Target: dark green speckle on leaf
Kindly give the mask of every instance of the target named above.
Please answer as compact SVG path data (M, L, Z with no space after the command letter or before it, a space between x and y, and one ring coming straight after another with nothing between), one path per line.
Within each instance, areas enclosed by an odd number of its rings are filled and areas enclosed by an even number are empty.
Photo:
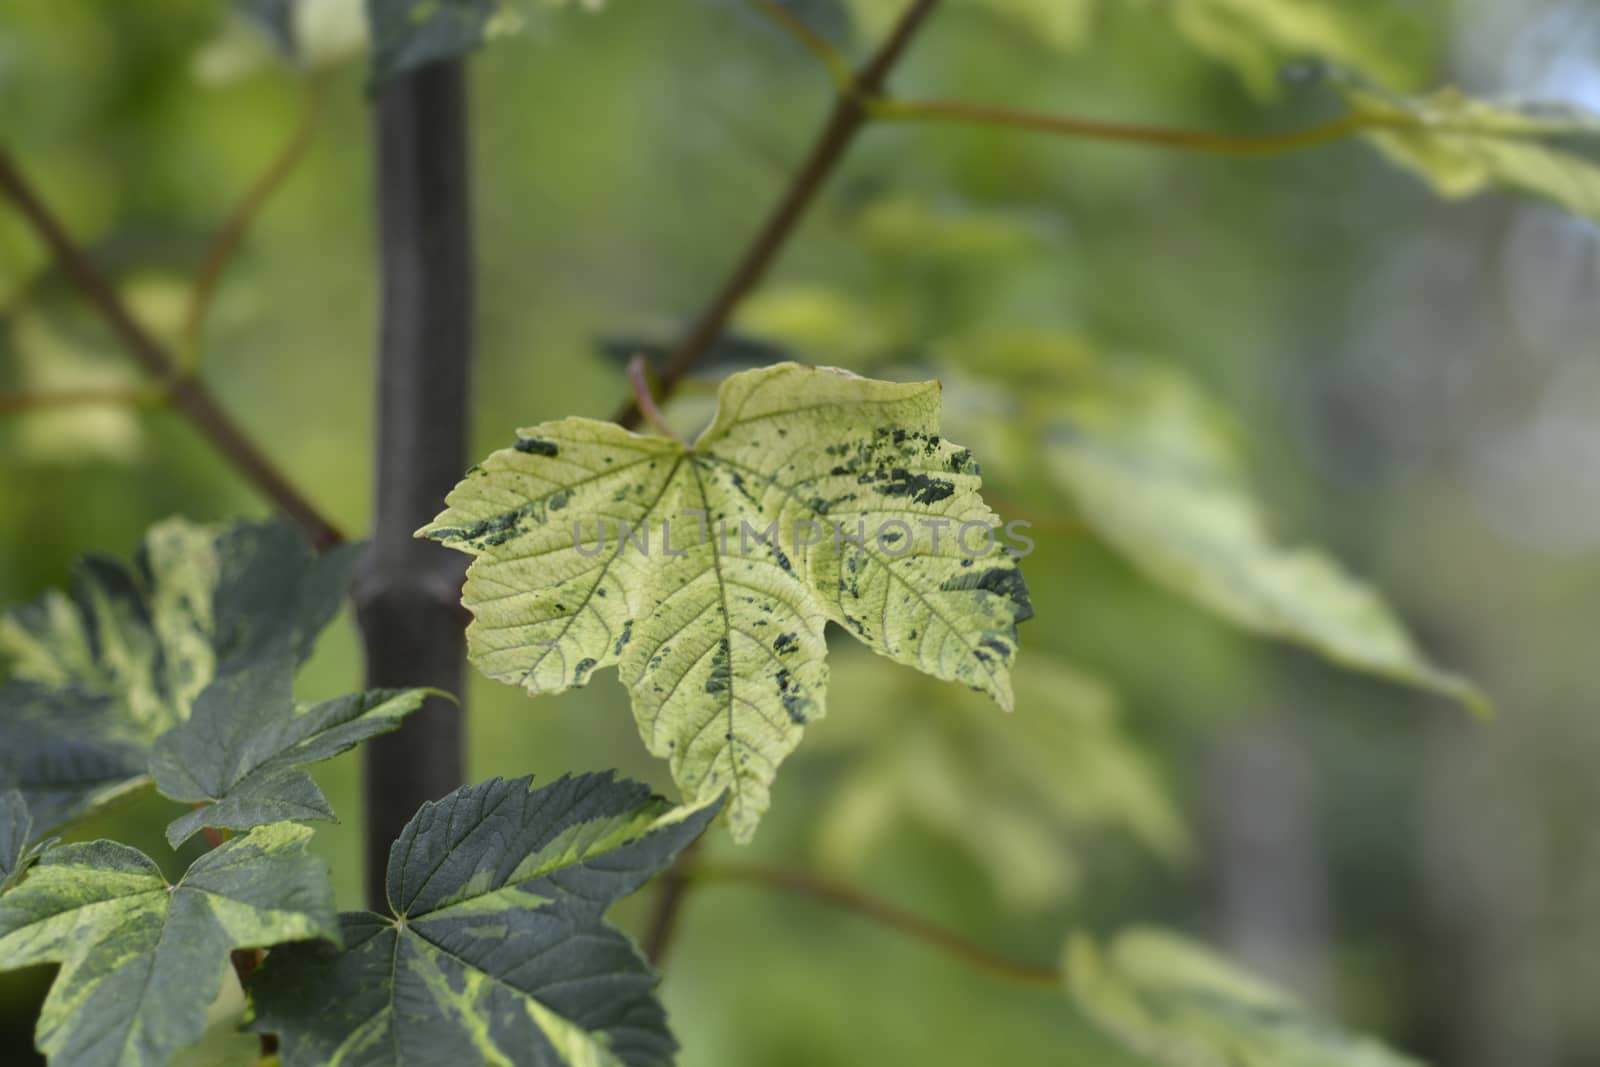
M559 453L559 447L555 442L535 437L524 437L518 439L514 446L516 450L523 453L549 457L556 457Z
M1026 585L1020 570L1014 566L992 568L960 575L947 580L939 587L947 591L978 590L993 593L1011 600L1016 605L1016 622L1022 622L1033 617L1033 609Z
M875 491L885 496L908 497L920 504L931 504L950 497L955 493L955 486L950 481L936 478L924 473L913 473L903 468L895 468L890 472L886 481L873 485Z

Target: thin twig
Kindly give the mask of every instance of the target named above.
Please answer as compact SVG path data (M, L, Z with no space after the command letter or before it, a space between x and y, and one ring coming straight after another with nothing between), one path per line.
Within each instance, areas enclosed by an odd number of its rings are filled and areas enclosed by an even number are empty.
M716 343L742 299L761 281L827 180L870 117L861 101L881 93L888 75L940 0L912 0L887 38L851 81L852 92L839 95L827 120L797 172L715 295L667 358L660 372L660 399L666 400L691 368ZM631 397L616 413L613 420L626 427L637 427L643 415Z
M1366 129L1386 127L1399 124L1380 115L1352 113L1300 130L1264 135L1239 135L1195 130L1119 123L957 101L900 99L877 97L864 105L873 118L882 120L952 122L1022 130L1089 139L1241 157L1261 157L1299 151L1347 138Z
M192 285L182 333L180 370L187 374L197 367L201 350L201 332L216 288L225 270L237 252L245 235L270 198L296 169L312 140L319 118L325 93L326 77L317 74L309 81L298 121L289 138L258 176L215 233Z
M265 960L267 950L251 948L234 949L230 954L230 962L239 980L241 988L249 995L251 981ZM262 1059L271 1056L279 1051L280 1046L277 1034L259 1033L257 1043Z
M696 864L687 871L687 881L698 884L737 883L762 886L803 895L852 912L918 940L989 976L1028 985L1056 987L1062 982L1059 970L1055 967L1014 959L996 952L959 933L857 889L804 872L760 865L724 865Z
M84 406L129 406L136 407L152 405L160 401L165 393L159 388L146 385L112 385L68 388L46 391L24 391L0 393L0 416Z
M864 94L852 79L844 56L816 30L776 0L752 0L757 7L822 62L842 93L855 92L872 119L895 121L937 121L982 125L1075 137L1236 156L1266 156L1302 150L1345 138L1364 129L1408 126L1404 119L1375 114L1349 114L1305 129L1278 134L1240 135L1112 122L959 101L899 99L876 92Z
M753 0L756 6L824 62L840 89L834 108L799 170L720 288L664 362L659 381L660 399L665 400L721 335L742 299L762 280L820 190L858 134L870 120L964 123L1105 141L1243 157L1263 157L1307 149L1350 137L1364 130L1406 126L1405 120L1374 114L1351 113L1305 129L1266 135L1243 135L1113 122L958 101L896 99L883 92L887 75L939 0L914 0L889 37L858 74L848 74L841 54L812 28L774 0ZM644 416L631 397L613 417L621 426L636 427Z
M214 849L221 847L232 836L228 831L207 825L202 827L202 831L208 843L209 848ZM191 804L191 810L199 813L211 805L208 801L199 801Z
M674 863L657 881L652 907L643 941L645 956L659 969L662 965L671 942L689 882L688 871L703 842L703 837L693 841L680 852Z
M824 37L777 0L754 0L755 6L780 28L787 32L816 57L827 67L837 90L844 96L853 92L854 75L846 57Z
M179 365L170 352L135 320L116 290L70 236L54 214L30 186L7 152L0 148L0 194L10 200L55 257L61 268L105 321L121 343L150 376L169 390L171 402L234 467L304 531L315 546L323 549L342 542L342 533L298 490L221 406L209 389L198 379L180 376Z

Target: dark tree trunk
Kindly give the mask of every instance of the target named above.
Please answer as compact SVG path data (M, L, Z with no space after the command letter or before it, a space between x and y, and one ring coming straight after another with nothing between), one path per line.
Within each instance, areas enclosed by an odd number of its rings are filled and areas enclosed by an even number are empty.
M463 63L458 61L427 66L389 82L376 102L376 188L382 285L378 372L375 530L355 589L370 686L430 686L461 695L465 665L464 614L459 604L463 557L411 534L434 516L465 468L473 301L467 131ZM434 698L398 731L365 746L366 849L368 898L375 907L384 903L384 876L389 846L418 807L462 784L465 760L462 708Z

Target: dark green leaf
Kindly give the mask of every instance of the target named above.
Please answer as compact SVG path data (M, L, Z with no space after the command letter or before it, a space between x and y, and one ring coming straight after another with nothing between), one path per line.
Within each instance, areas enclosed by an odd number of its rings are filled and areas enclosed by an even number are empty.
M665 867L707 825L721 804L678 810L640 785L616 781L608 774L566 778L532 792L528 778L471 785L421 809L392 847L386 876L391 916L356 912L342 916L346 947L297 946L273 952L257 981L255 1030L280 1034L285 1066L418 1067L491 1062L522 1067L666 1067L675 1047L654 992L656 978L627 938L603 922L605 908Z
M197 695L216 678L226 678L268 658L304 662L320 632L340 608L356 550L349 546L316 557L293 529L280 523L243 524L217 529L173 519L151 528L131 567L99 557L84 558L74 573L70 593L53 592L0 618L0 657L11 663L14 680L0 687L0 788L22 788L37 819L46 827L61 823L133 785L145 774L148 748L162 733L186 719Z
M289 58L295 58L298 54L294 15L298 0L235 0L237 9L248 19L260 28L279 49Z
M379 84L428 63L457 58L481 46L485 41L491 22L501 9L500 0L367 0L367 11L373 54L373 82Z
M26 802L18 790L0 793L0 890L6 889L23 874L31 863L49 847L50 842L33 843L33 821Z
M446 695L433 690L373 690L298 709L291 695L292 662L280 656L214 682L198 696L191 716L156 742L149 761L158 790L174 800L209 805L174 820L167 829L168 840L175 848L205 826L238 830L280 821L335 818L332 810L317 784L299 767L331 758L367 739L397 728L404 716L418 709L429 695Z
M217 583L212 599L212 642L216 652L216 676L222 676L287 648L297 665L309 658L317 638L342 608L360 545L344 545L320 554L314 553L295 529L279 521L259 524L241 524L225 528L216 535Z
M127 722L115 702L103 697L83 696L31 683L15 682L0 687L0 787L20 790L41 828L56 827L143 784L148 736Z
M136 850L107 840L61 847L47 852L17 887L0 897L0 970L51 962L62 964L36 1028L36 1044L55 1063L77 1067L163 1067L181 1046L202 1036L208 1006L216 996L232 949L339 935L326 868L307 851L309 829L284 823L255 830L199 858L176 885L169 885L154 862Z

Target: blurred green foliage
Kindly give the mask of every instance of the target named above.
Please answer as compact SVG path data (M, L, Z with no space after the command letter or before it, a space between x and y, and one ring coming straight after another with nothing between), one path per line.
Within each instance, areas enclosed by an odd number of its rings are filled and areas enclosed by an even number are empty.
M1336 671L1300 651L1258 643L1150 584L1089 536L1053 491L1019 476L996 507L1039 524L1027 571L1039 617L1023 629L1023 663L1063 658L1118 694L1117 742L1137 752L1194 842L1186 860L1064 832L1074 889L1023 908L929 800L852 867L861 884L1021 958L1054 960L1063 930L1160 921L1234 950L1340 1018L1451 1067L1591 1063L1600 1047L1589 991L1600 976L1600 926L1594 918L1597 684L1584 645L1600 577L1600 375L1592 369L1597 231L1541 205L1496 198L1446 205L1355 142L1251 162L970 129L903 125L870 130L739 325L755 338L787 337L803 359L877 373L938 363L962 339L1000 330L1085 339L1097 349L1171 363L1232 412L1240 451L1287 541L1316 540L1387 592L1439 660L1482 682L1506 712L1494 726L1469 725L1445 701ZM606 415L626 390L599 337L666 336L711 293L818 123L829 86L807 55L737 5L614 0L603 17L543 10L472 61L480 300L475 455L500 445L508 428L572 414ZM168 0L159 11L109 0L12 0L0 16L0 133L154 331L177 335L187 285L214 227L294 128L307 86L297 67L227 61L222 0ZM691 899L664 988L686 1064L987 1063L999 1040L1015 1064L1128 1063L1057 994L1006 988L814 903L728 886ZM330 68L325 114L312 150L260 220L222 284L203 338L204 371L232 410L344 529L368 523L374 297L366 72L348 63ZM1315 76L1277 81L1282 41L1244 73L1215 61L1162 3L1085 5L1082 25L1043 5L1048 30L952 2L895 77L897 90L1234 133L1295 128L1335 113L1339 95ZM265 510L186 426L162 412L88 408L0 418L0 603L17 603L61 582L82 551L128 555L149 525L177 513L202 522ZM1486 94L1524 90L1593 105L1595 14L1581 3L1416 4L1418 85L1455 81ZM534 702L480 677L469 694L473 779L606 768L671 788L638 741L622 687L607 675L585 689ZM0 389L138 381L123 357L16 219L0 210ZM843 671L815 745L801 747L746 858L802 866L840 856L826 816L877 750L822 743L827 731L883 733L939 696L896 697L904 670L872 661L858 702ZM1300 764L1296 848L1239 853L1229 827L1283 793L1245 793L1227 758L1268 728L1286 737ZM343 823L317 833L347 907L360 899L356 761L347 755L315 773ZM296 692L311 701L357 688L359 648L345 620L322 641ZM1290 868L1308 870L1316 898L1284 927L1239 911L1238 879L1268 885ZM156 856L175 806L145 793L72 836L114 835ZM0 975L0 1051L20 1063L45 976ZM982 386L951 381L945 403L1004 415ZM965 440L1001 479L1037 457L996 458ZM638 930L643 906L630 900L615 918Z

